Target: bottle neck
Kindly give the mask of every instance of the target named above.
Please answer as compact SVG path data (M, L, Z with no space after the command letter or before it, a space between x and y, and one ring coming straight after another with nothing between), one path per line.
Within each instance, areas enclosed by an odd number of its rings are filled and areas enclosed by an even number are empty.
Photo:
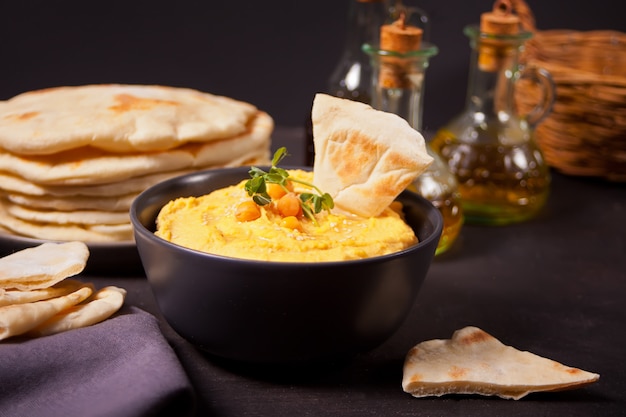
M347 22L345 42L343 52L328 81L327 91L334 96L370 103L369 88L371 76L371 67L368 56L362 50L363 43L378 43L380 28L384 22L388 13L386 0L365 1L361 0L350 0Z
M367 43L378 44L380 35L380 28L385 22L388 12L387 5L385 0L372 0L368 1L360 0L350 0L350 4L347 19L345 44L343 53L363 62L368 62L367 58L361 49L363 44Z
M415 56L411 58L406 58L373 56L372 97L372 107L395 114L403 118L414 128L420 132L422 128L423 100L425 73L428 62L429 56Z
M500 45L495 47L479 42L475 42L472 47L466 104L467 109L474 113L480 113L488 117L492 116L505 117L515 114L514 95L514 85L518 78L520 70L519 63L520 44Z
M372 97L371 105L376 109L396 114L405 119L414 128L421 132L422 124L422 108L425 79L425 74L430 59L438 53L438 48L434 45L422 42L421 49L408 52L404 54L380 49L367 43L363 48L370 58L372 67L371 87Z

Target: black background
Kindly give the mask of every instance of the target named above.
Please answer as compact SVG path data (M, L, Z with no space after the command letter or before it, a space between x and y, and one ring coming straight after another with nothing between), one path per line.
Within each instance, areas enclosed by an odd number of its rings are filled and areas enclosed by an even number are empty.
M313 94L325 89L326 82L340 56L344 41L346 18L349 0L287 1L155 1L59 1L3 1L0 10L0 99L6 99L25 91L53 86L111 82L173 85L194 88L251 102L272 115L279 125L300 126L310 110ZM431 22L430 41L439 47L440 53L431 60L426 79L423 126L425 130L435 129L461 110L466 90L469 44L462 32L464 25L478 23L480 14L492 8L492 0L422 0L418 2L405 0L405 4L418 6L429 14ZM603 29L626 30L623 0L571 1L527 0L536 17L538 28L586 30Z

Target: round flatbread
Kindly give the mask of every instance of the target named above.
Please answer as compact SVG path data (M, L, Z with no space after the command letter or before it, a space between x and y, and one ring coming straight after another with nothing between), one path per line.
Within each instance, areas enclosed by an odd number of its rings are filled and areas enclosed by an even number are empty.
M83 210L68 211L52 210L39 210L16 204L5 203L5 208L8 214L18 219L30 222L60 225L115 225L129 223L130 219L129 212L125 211Z
M6 172L0 172L0 190L5 190L7 194L12 193L19 193L25 195L37 197L63 197L63 199L70 197L87 197L91 196L107 198L118 198L119 196L136 195L150 186L170 178L192 172L192 170L181 170L152 174L130 178L120 182L116 182L92 185L81 186L77 185L60 186L37 184Z
M105 224L87 225L67 224L63 225L32 222L23 220L10 215L7 211L4 203L0 199L0 226L8 230L13 234L35 238L39 239L61 241L80 241L87 242L112 243L133 240L133 231L130 222L122 224L113 224L109 225Z
M46 155L86 146L93 147L111 152L148 152L168 150L189 142L205 142L233 137L245 132L247 124L257 111L256 107L248 103L191 89L153 85L100 84L71 87L59 87L27 92L0 103L0 147L16 154L31 155Z
M140 176L186 169L199 169L205 167L230 166L237 165L242 160L257 158L260 153L269 154L270 138L274 126L273 120L267 113L257 112L246 132L235 137L204 143L189 143L168 151L145 153L117 154L90 147L79 148L44 156L22 156L7 152L0 152L0 170L38 184L53 185L86 185L103 184L121 181Z
M64 212L70 212L84 210L93 210L117 213L121 212L128 211L137 193L114 197L84 196L66 196L62 198L51 196L31 196L29 195L9 193L6 197L9 202L19 206L37 210L56 210Z

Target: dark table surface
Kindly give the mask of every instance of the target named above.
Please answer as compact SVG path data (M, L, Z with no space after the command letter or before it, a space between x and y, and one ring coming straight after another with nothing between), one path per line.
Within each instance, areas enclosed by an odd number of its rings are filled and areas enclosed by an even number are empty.
M242 365L223 363L200 352L180 337L161 319L162 331L178 356L196 391L198 415L235 416L318 416L323 415L376 416L624 416L626 412L626 190L624 184L567 176L554 172L552 193L546 208L538 218L522 224L494 227L464 226L460 238L451 250L435 259L409 318L391 339L371 352L317 371L303 369L296 372L278 374ZM535 393L517 401L477 396L452 396L417 399L401 391L403 357L412 346L423 340L450 337L453 331L468 325L480 327L505 343L601 375L599 382L579 390L554 393ZM126 302L161 317L145 276L101 275L92 274L84 277L99 286L114 284L128 289ZM273 146L286 145L293 156L289 164L303 162L303 133L297 128L276 128Z

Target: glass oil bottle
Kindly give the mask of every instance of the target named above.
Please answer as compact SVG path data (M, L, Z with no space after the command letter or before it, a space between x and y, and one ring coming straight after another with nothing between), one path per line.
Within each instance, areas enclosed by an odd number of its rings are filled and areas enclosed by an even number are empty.
M384 25L381 29L380 47L368 43L363 46L364 51L370 56L372 63L372 108L394 113L404 118L416 130L421 131L424 78L430 59L438 53L437 47L421 40L422 32L420 28L404 23L402 14L399 19L390 25ZM456 180L438 155L433 152L427 142L426 148L434 159L433 163L409 188L432 202L441 211L445 225L435 254L441 254L450 248L459 235L463 222L463 214L460 202Z
M349 5L346 23L346 37L342 53L339 61L332 72L325 92L334 96L362 102L369 104L371 100L370 93L371 68L368 56L362 51L361 46L367 42L378 43L379 28L388 18L390 9L388 4L389 0L349 0ZM314 159L314 150L311 121L309 116L305 124L306 136L306 164L312 166Z
M500 225L524 221L533 217L543 208L549 194L550 173L541 151L534 139L534 128L551 110L554 100L554 85L549 73L537 68L523 68L519 63L519 56L524 44L533 34L521 30L519 18L512 12L510 1L499 0L494 3L493 11L481 14L481 27L467 26L463 32L469 37L472 51L466 103L463 112L437 131L431 143L432 149L443 159L457 179L466 222L475 224ZM522 77L527 77L541 88L541 100L529 114L521 115L516 112L514 98L515 82Z

